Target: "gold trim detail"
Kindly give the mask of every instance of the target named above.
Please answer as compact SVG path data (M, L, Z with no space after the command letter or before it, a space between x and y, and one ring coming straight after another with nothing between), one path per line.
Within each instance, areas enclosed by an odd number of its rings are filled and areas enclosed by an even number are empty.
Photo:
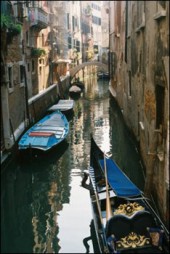
M123 238L122 238L118 241L116 243L118 249L127 248L135 248L144 246L145 248L147 245L151 245L150 242L150 238L148 238L142 235L139 235L133 232L132 231L129 235Z
M118 205L120 206L115 210L114 215L117 214L123 214L129 216L130 216L134 213L138 211L141 211L145 209L144 207L140 205L136 202L131 203Z

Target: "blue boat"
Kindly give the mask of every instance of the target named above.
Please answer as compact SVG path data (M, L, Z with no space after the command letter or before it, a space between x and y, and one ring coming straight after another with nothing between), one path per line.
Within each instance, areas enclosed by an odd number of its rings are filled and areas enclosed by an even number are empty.
M161 220L159 216L152 207L152 203L145 197L143 193L124 173L113 160L105 155L98 146L92 136L91 141L90 164L88 173L84 172L84 177L82 181L82 186L89 190L93 214L93 220L97 242L98 242L98 253L169 253L169 232ZM85 183L89 177L89 184Z
M56 146L64 140L67 136L69 132L69 124L67 119L64 114L63 114L58 110L53 113L46 116L29 129L21 138L18 143L18 149L21 150L32 149L36 149L44 151L47 151Z

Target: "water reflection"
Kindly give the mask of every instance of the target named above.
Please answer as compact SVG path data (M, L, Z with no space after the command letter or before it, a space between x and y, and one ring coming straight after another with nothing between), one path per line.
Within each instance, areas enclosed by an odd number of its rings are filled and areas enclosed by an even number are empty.
M130 177L137 182L139 178L142 179L140 169L140 159L135 149L135 145L132 140L124 124L120 110L114 102L110 99L108 89L108 82L104 80L97 81L97 77L93 75L89 75L85 82L85 88L80 98L75 101L74 115L70 120L70 132L67 139L63 144L46 155L36 154L32 157L25 158L21 161L16 160L12 162L4 172L1 179L1 234L2 238L1 253L93 253L97 250L92 219L92 211L88 191L80 186L84 170L88 169L89 163L90 141L90 135L92 132L96 141L103 151L110 152L120 167L127 171ZM142 185L141 179L137 185Z
M116 102L113 98L110 97L110 120L112 147L112 157L116 162L119 166L128 176L139 188L143 190L144 186L144 182L143 167L141 159L137 149L137 144L133 138L132 135L126 126L123 117L122 113Z

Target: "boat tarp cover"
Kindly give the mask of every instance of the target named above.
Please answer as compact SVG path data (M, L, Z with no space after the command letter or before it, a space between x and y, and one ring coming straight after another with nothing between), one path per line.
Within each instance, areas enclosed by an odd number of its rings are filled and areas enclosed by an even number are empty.
M35 148L44 149L42 150L47 150L55 145L59 143L65 138L68 133L69 129L69 124L65 116L59 111L55 111L55 112L51 114L46 116L33 126L23 135L19 141L19 149L25 149L30 147ZM54 135L46 135L50 133Z
M123 173L112 159L107 159L106 157L106 164L107 172L108 182L118 197L131 197L141 195L142 193L140 189L138 189L136 185L132 183L130 179ZM104 171L104 160L101 160L99 161L103 171Z

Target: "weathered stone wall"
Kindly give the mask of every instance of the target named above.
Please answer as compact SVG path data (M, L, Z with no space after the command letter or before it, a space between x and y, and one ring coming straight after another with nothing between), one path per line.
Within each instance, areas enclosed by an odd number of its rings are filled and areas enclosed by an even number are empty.
M146 182L145 191L146 195L153 195L156 202L165 221L169 221L167 216L169 209L167 203L167 197L169 190L168 170L169 160L168 154L169 150L167 143L169 120L169 96L169 79L167 69L169 69L167 58L169 59L169 2L165 1L162 7L162 1L125 1L121 1L121 7L115 1L111 2L112 10L116 18L115 18L110 38L111 51L116 55L116 65L113 61L115 67L114 74L111 80L111 85L115 95L124 115L125 121L139 142L139 148L145 166ZM121 23L119 18L117 12L121 18Z
M58 100L61 95L61 89L62 91L64 96L67 95L68 91L69 83L69 77L65 77L61 82L60 86L62 86L62 88L59 87L59 84L55 84L52 86L52 90L50 87L43 92L29 99L29 107L30 119L32 122L36 122L37 121L43 116L46 114L48 108L55 103L57 103Z

